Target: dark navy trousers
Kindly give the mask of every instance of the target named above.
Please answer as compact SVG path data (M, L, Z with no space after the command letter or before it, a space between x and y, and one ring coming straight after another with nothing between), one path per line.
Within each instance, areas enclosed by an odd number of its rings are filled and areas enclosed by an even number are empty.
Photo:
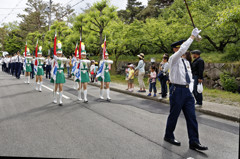
M156 82L152 82L154 83L150 83L149 86L149 92L151 93L153 89L154 93L157 93L156 84Z
M46 78L50 77L48 78L51 79L51 72L50 74L51 70L51 65L46 65Z
M166 97L167 95L167 83L168 77L167 76L163 76L163 77L160 82L161 83L161 87L162 97Z
M195 142L199 143L198 126L197 119L196 121L195 108L194 99L191 92L190 92L189 88L180 87L173 84L172 85L170 89L170 113L167 120L167 124L165 133L165 137L171 139L175 139L173 132L174 132L177 122L179 116L182 110L186 120L188 133L189 140L189 144Z
M198 93L197 90L198 80L198 76L194 75L193 77L194 81L194 86L193 93L196 100L196 102L197 104L202 105L203 98L202 93Z
M15 73L16 75L16 79L17 77L19 80L21 73L21 63L20 62L16 62Z
M31 63L32 73L31 71L30 75L33 80L34 77L34 73L35 75L34 70L34 64Z
M11 73L13 77L14 74L15 66L15 62L13 62L11 66Z

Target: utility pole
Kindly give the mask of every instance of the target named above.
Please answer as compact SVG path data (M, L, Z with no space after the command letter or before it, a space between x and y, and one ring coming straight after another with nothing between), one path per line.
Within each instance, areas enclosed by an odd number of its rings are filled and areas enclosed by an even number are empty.
M52 4L52 0L50 0L49 3L49 29L50 31L51 23L51 12Z

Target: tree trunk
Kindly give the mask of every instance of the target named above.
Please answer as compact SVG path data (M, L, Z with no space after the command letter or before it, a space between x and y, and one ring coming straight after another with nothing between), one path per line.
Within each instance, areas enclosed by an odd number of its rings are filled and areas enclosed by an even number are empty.
M99 54L100 52L99 56L100 60L102 59L102 55L103 51L101 46L103 42L102 33L103 33L103 29L101 29L99 33L100 37L99 46Z

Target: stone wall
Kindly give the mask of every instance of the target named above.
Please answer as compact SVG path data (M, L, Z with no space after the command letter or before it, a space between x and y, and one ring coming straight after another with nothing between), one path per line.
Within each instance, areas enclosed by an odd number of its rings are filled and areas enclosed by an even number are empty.
M238 85L240 85L240 64L216 63L205 63L204 80L204 85L210 88L213 88L222 89L222 85L220 81L220 76L224 71L229 72L232 76L236 78Z
M209 88L223 89L220 80L220 74L221 74L225 71L229 72L232 76L236 78L238 84L240 87L240 64L236 64L220 63L205 63L204 80L204 85ZM125 69L127 66L128 62L119 61L117 66L118 66L116 70L117 74L125 74ZM151 64L150 62L146 62L146 68L145 68L148 74L149 67L151 66ZM134 65L137 66L137 62L134 63ZM156 65L159 66L159 62L157 62Z

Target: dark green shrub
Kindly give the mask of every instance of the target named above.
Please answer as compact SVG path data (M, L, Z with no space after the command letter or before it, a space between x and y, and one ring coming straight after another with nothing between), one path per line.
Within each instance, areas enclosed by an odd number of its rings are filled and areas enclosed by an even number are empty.
M220 80L224 89L224 90L229 91L235 93L237 91L238 87L237 83L235 78L230 75L230 73L226 72L222 73L220 76Z

